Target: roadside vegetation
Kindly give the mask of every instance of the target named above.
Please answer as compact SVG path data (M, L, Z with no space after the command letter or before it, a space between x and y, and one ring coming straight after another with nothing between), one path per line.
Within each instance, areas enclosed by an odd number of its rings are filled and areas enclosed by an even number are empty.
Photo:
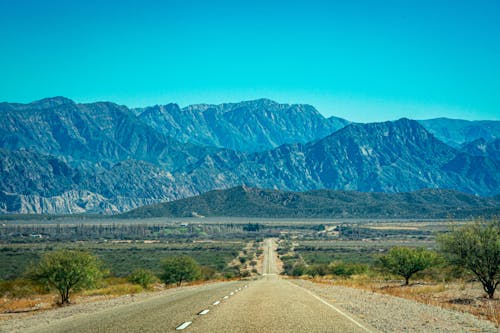
M500 243L500 226L498 220L478 221L462 225L450 224L438 234L435 241L410 239L395 241L380 242L376 239L365 239L361 241L337 242L321 240L302 240L283 237L280 242L278 252L284 264L283 274L293 277L309 278L322 283L328 283L364 289L419 301L429 304L466 311L500 324L500 301L495 295L495 289L499 283Z
M312 279L317 282L355 287L473 313L496 323L500 323L500 302L495 291L498 284L499 236L499 220L470 222L428 221L352 221L348 222L317 220L266 220L230 219L220 220L207 218L188 222L177 221L145 223L141 220L106 224L106 219L91 223L67 223L53 224L49 221L39 224L28 221L24 223L7 222L0 227L0 290L1 297L0 312L17 311L31 311L43 303L63 303L62 296L54 293L58 289L28 274L41 264L45 256L62 251L90 254L99 263L100 275L91 283L70 290L69 300L79 302L87 298L104 298L175 287L179 284L200 283L205 281L252 277L261 273L263 239L270 237L279 239L278 253L281 260L284 276ZM178 272L188 268L186 273Z

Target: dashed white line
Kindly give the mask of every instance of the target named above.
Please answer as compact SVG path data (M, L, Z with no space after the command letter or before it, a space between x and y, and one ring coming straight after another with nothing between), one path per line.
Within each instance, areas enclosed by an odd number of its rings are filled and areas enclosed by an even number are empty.
M220 301L214 301L216 302L212 303L212 305L216 306L216 305L220 304Z
M178 330L183 330L187 328L188 326L192 324L192 322L190 321L186 322L185 322L180 325L175 329Z
M228 296L224 296L223 299L228 299L230 297Z
M204 309L206 310L202 310L202 311L197 314L199 315L203 315L207 314L210 310L208 309Z
M230 296L234 295L234 292L230 292L229 296L230 294Z

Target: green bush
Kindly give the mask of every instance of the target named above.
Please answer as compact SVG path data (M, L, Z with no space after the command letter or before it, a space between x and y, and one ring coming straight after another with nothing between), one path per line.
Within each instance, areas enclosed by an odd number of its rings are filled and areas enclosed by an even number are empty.
M49 291L41 285L33 282L32 280L23 278L17 279L4 281L0 281L0 297L19 298L29 296L35 294L44 293Z
M140 285L144 288L147 289L151 286L150 285L154 283L157 279L153 272L150 272L152 271L140 268L135 270L129 275L128 280L132 283Z
M313 264L306 269L306 273L312 277L320 276L324 276L328 274L328 266L325 264Z
M328 267L330 274L335 275L341 277L349 277L353 275L362 274L368 271L368 266L363 264L348 263L342 262L332 262Z
M298 263L293 266L291 271L291 275L295 277L301 276L307 273L307 268L305 264L301 263Z

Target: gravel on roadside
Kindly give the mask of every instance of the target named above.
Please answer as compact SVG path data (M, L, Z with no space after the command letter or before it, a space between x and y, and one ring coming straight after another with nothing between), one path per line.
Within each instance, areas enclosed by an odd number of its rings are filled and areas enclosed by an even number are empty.
M384 332L491 332L498 333L499 331L494 324L488 321L479 319L470 314L446 309L388 295L379 294L364 290L339 286L320 284L304 280L289 280L292 282L311 291L330 303L350 313L363 320L377 329Z
M22 332L29 328L54 321L77 315L93 313L144 300L153 297L158 297L170 294L176 293L187 288L194 288L197 286L187 286L185 287L169 289L157 292L146 292L110 298L92 302L85 302L73 304L69 306L61 307L29 314L0 314L0 333L11 333Z

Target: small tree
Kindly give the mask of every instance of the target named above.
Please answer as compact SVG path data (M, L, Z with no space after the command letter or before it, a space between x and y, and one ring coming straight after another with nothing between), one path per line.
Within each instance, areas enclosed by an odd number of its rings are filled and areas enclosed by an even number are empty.
M102 273L100 263L97 258L87 252L83 252L70 250L58 250L44 255L38 265L29 274L32 279L58 291L61 298L61 305L70 303L70 292L77 291L86 288L94 286L97 281L102 277Z
M138 268L140 269L136 269L129 275L128 280L133 283L141 285L143 288L147 289L152 284L156 281L156 277L151 271L144 269Z
M166 284L172 283L176 283L177 286L180 286L183 281L191 281L195 280L201 276L201 272L200 267L196 261L192 258L188 256L177 256L173 257L169 257L164 259L161 264L163 271L162 279Z
M494 298L494 294L500 279L499 273L500 255L500 223L497 219L486 223L481 223L477 222L460 228L453 228L450 233L438 237L438 242L442 251L447 259L452 263L471 271L478 278L489 298Z
M435 253L421 248L393 247L388 254L380 258L380 261L383 267L388 271L394 274L404 277L405 281L405 285L409 285L409 280L412 275L429 267L435 262L436 258Z

